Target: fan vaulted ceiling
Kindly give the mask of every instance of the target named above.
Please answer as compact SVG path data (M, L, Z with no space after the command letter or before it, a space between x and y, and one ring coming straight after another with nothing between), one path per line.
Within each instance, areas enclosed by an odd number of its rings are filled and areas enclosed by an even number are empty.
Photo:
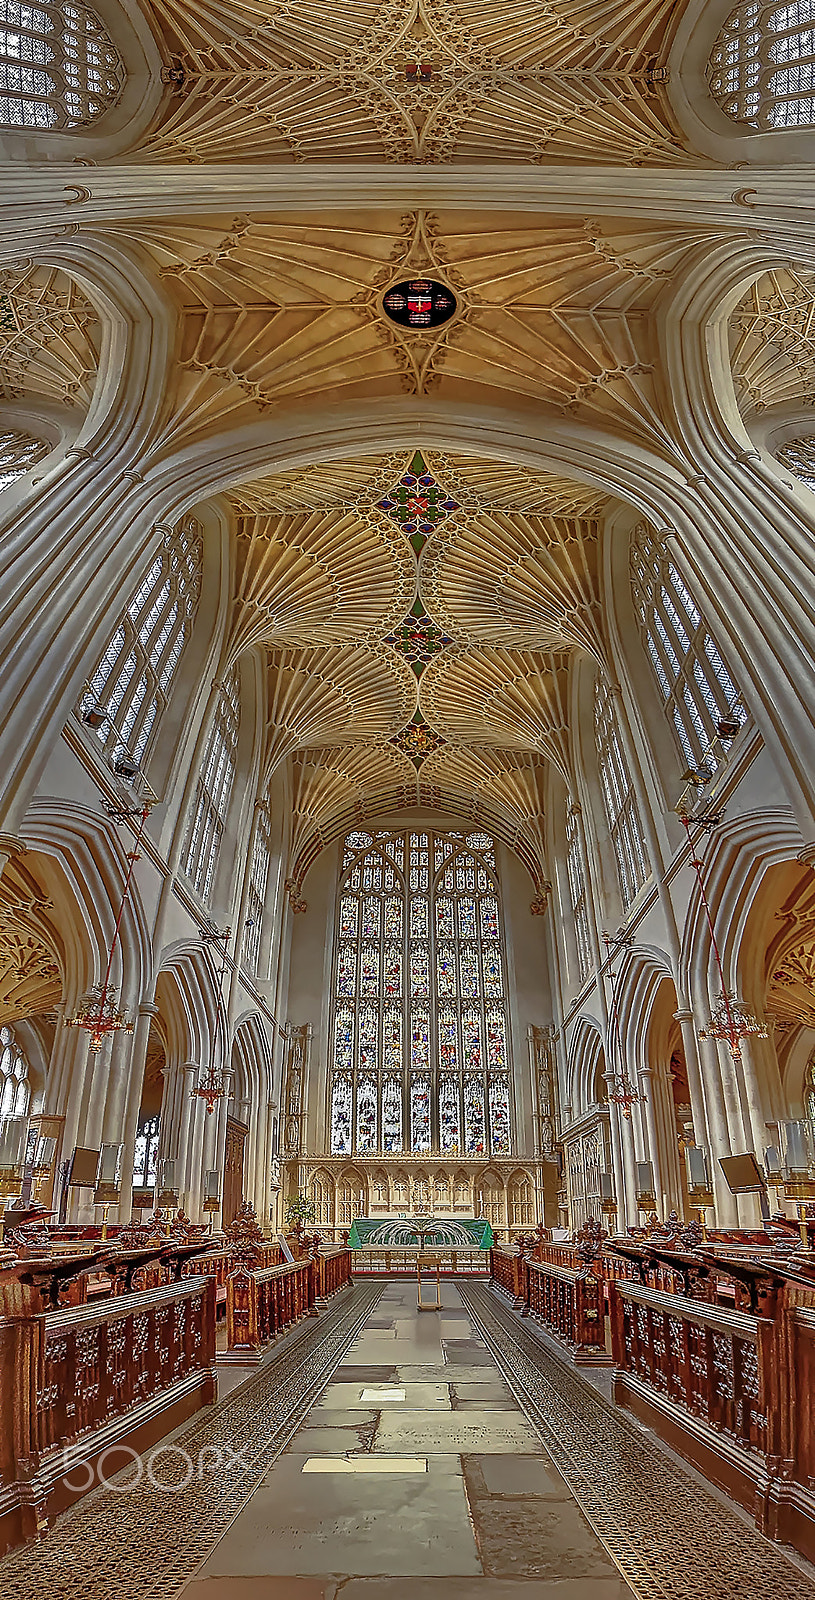
M321 849L340 832L376 815L419 806L448 809L463 819L489 826L519 853L540 895L545 886L545 803L550 762L567 779L571 771L567 681L575 648L604 658L597 555L605 497L573 480L472 457L408 448L402 453L345 460L243 483L230 496L237 529L237 579L232 628L232 658L250 646L262 647L269 672L265 776L291 758L294 818L289 890L296 905L305 874Z
M690 164L676 137L665 100L666 61L676 20L675 0L600 0L592 7L579 0L428 0L359 0L350 8L327 0L154 0L153 8L170 66L165 74L174 91L140 157L166 162L290 162L341 161L430 163L490 160Z

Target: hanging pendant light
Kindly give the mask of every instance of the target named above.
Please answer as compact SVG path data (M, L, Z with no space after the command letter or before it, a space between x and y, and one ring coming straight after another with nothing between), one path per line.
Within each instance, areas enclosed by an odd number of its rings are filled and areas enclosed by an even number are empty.
M215 1068L215 1052L214 1048L203 1080L190 1091L191 1098L204 1100L207 1115L211 1115L219 1101L225 1097L225 1087L221 1071ZM215 925L208 922L200 929L201 942L218 944L223 941L221 967L218 979L216 1002L216 1046L218 1029L222 1021L223 985L227 955L227 946L232 929L228 927L220 931ZM223 1022L225 1046L227 1036L225 1017Z
M144 804L139 807L117 807L109 804L105 809L113 820L122 821L139 816L133 850L126 855L128 866L107 960L107 965L102 983L93 987L79 1002L73 1015L64 1019L65 1026L84 1029L89 1035L89 1049L97 1053L107 1036L117 1032L133 1032L134 1024L128 1013L120 1006L118 997L112 992L110 980L115 949L132 880L135 864L140 858L139 847L146 822L153 806Z
M678 813L687 837L691 861L697 880L701 902L704 910L722 991L704 1027L698 1030L700 1040L711 1039L727 1043L734 1061L741 1061L741 1042L745 1037L768 1038L768 1027L758 1019L738 995L729 991L727 987L722 959L716 937L712 915L704 884L703 864L696 854L691 829L695 821L698 832L711 830L722 819L719 813L693 820L684 807Z
M630 936L613 937L605 932L602 937L606 947L607 957L612 957L609 974L611 981L611 1010L612 1016L611 1053L612 1079L608 1094L609 1101L618 1106L626 1120L631 1119L633 1105L640 1102L642 1097L634 1087L628 1075L623 1052L617 997L617 984L618 976L613 969L613 961L618 949L630 947L632 940Z

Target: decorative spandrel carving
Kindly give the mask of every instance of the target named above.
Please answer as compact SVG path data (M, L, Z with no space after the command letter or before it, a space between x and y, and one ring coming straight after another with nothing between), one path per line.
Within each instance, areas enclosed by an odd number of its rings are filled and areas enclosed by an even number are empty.
M690 160L676 140L662 96L667 70L658 64L667 45L672 0L654 0L633 10L621 0L603 0L589 12L573 0L552 0L544 7L525 0L498 0L488 8L477 0L414 0L365 0L348 12L325 0L293 0L282 10L265 0L233 0L223 7L166 0L154 8L180 92L167 103L161 124L150 133L143 156L161 161L347 161L428 163L477 160L488 145L494 161L524 162L557 161L681 164Z
M96 311L72 279L59 269L26 262L0 270L0 400L19 400L28 396L39 396L71 406L87 406L92 396L102 331Z
M815 1027L815 884L809 870L776 915L778 930L768 949L765 962L768 983L766 1009L777 1025L804 1023Z
M43 891L31 872L24 864L24 856L9 861L0 880L0 1023L9 1023L17 1019L51 1010L62 998L61 948L55 931L53 902Z
M815 300L815 275L788 267L775 269L761 276L750 288L730 318L730 349L737 398L743 413L762 412L768 407L796 401L811 404L815 403L815 340L812 329Z

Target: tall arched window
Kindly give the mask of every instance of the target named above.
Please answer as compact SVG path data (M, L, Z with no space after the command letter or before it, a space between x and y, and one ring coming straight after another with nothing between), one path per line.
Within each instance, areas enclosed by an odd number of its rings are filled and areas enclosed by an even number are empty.
M611 687L599 673L595 687L594 714L594 728L600 780L609 831L613 846L623 907L627 910L650 874L638 808L622 746Z
M339 892L334 961L330 1078L331 1154L396 1155L402 1152L478 1157L510 1153L510 1058L500 897L493 840L484 833L352 833L346 839Z
M744 0L731 11L714 45L707 70L709 91L721 108L732 120L765 130L815 125L815 0L769 0Z
M777 450L777 459L805 484L815 490L815 436L809 435L790 440Z
M166 532L163 545L138 587L90 679L77 708L80 719L92 729L105 749L115 758L121 746L140 764L165 706L185 646L191 634L201 586L202 548L199 525L193 518L185 518L176 529Z
M27 1115L31 1096L28 1060L10 1028L4 1025L0 1030L0 1117L18 1117Z
M157 1179L157 1162L160 1133L160 1114L141 1116L138 1126L135 1143L134 1156L133 1187L150 1188L155 1186Z
M20 128L63 129L88 124L98 119L118 98L124 83L124 70L120 57L95 11L82 4L53 3L49 0L39 0L35 5L15 0L0 0L0 124Z
M237 672L234 667L223 682L215 709L197 783L190 824L181 866L202 899L207 900L212 889L235 773L240 714L239 681Z
M571 911L574 925L579 967L580 981L585 981L591 969L592 963L588 916L587 893L580 834L579 814L575 807L568 805L566 812L566 859Z
M715 770L715 757L709 750L721 720L731 718L740 724L747 720L735 685L702 616L680 574L654 532L644 524L633 531L630 560L633 597L640 621L641 633L661 693L667 717L671 723L688 767L698 767L703 759Z
M263 806L257 810L253 843L243 947L243 961L250 971L257 973L266 893L271 857L271 821L267 808Z
M51 446L47 443L28 434L14 430L0 432L0 491L12 484L41 459L50 452Z

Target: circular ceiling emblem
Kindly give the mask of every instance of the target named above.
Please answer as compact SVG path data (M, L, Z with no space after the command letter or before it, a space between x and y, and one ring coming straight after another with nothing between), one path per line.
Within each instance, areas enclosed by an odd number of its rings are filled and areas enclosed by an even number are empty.
M450 289L437 281L426 279L416 279L397 284L384 295L383 306L386 314L393 322L408 328L423 328L440 326L452 316L456 309L456 299Z

